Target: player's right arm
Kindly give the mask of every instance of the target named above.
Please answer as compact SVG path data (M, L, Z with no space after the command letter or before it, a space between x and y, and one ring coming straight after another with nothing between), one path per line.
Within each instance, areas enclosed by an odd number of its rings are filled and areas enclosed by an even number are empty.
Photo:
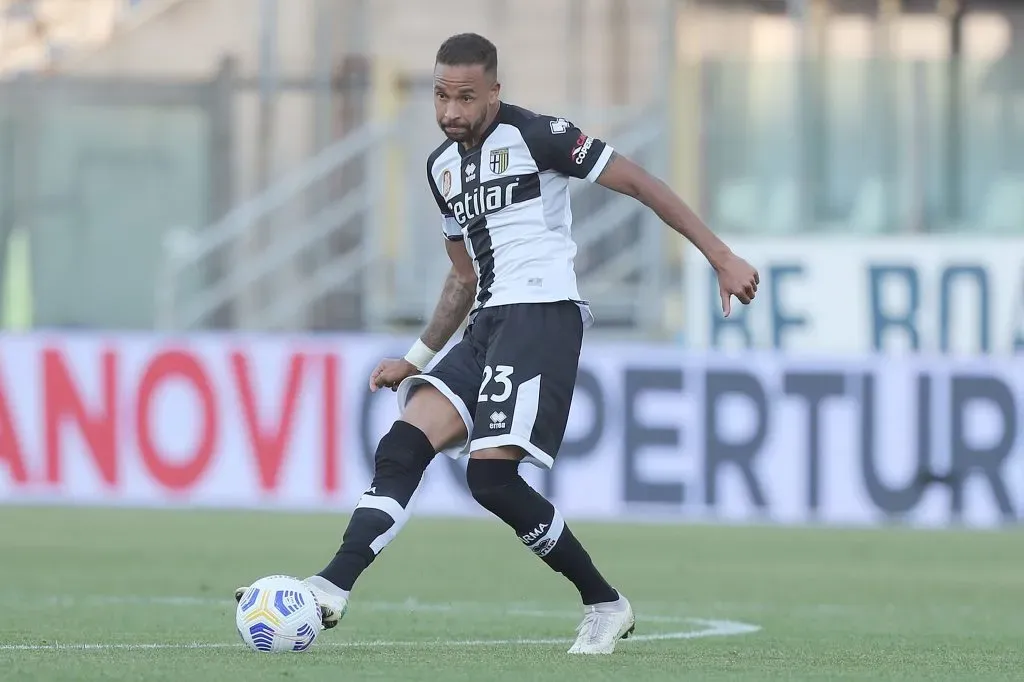
M471 310L476 292L477 278L472 260L465 246L462 230L440 192L432 172L431 161L427 162L427 181L441 216L441 231L445 241L446 251L452 265L444 284L440 298L426 329L406 359L421 370L456 332Z
M477 279L472 261L462 241L445 240L446 249L452 265L445 281L440 298L430 321L419 340L435 353L446 344L458 329L471 310L476 292Z
M440 349L444 347L461 325L471 310L476 292L477 278L472 260L466 249L460 227L449 211L436 187L428 166L428 181L442 216L442 233L445 238L446 251L451 262L451 267L444 283L441 294L430 321L422 334L403 359L384 359L371 374L370 391L386 387L396 391L401 381L422 371Z

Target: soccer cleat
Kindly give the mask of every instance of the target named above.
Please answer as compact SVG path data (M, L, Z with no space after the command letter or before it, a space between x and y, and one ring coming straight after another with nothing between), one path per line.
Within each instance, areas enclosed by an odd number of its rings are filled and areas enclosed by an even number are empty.
M635 628L635 620L632 608L627 599L620 594L618 601L584 606L584 617L577 629L578 637L567 653L574 654L612 654L619 639L627 639Z
M348 599L343 596L329 594L308 579L303 581L312 592L320 608L323 627L329 629L335 627L347 611ZM249 586L242 586L235 589L235 596L236 602L240 602Z

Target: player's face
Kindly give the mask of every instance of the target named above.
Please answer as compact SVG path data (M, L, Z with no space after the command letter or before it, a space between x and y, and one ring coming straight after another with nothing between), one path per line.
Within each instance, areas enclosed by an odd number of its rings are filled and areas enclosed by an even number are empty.
M486 73L482 65L449 65L437 64L434 73L434 99L437 122L447 137L455 142L468 143L477 140L487 124L489 112L496 106L499 98L500 86L491 74Z

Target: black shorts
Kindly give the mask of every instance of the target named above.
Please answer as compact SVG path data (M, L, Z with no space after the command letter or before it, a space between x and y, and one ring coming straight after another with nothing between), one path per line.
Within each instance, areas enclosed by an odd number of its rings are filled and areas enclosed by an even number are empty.
M416 388L428 383L434 386L452 402L464 420L469 436L466 441L446 451L449 456L459 457L478 450L509 445L519 446L528 454L524 461L547 467L552 465L564 437L576 380L583 335L583 322L580 308L570 300L550 303L528 303L484 308L478 312L462 338L429 372L411 377L402 382L398 392L399 404L403 408Z

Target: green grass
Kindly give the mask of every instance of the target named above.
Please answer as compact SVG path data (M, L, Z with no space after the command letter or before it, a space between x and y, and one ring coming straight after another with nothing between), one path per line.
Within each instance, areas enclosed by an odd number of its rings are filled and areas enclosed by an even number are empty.
M613 656L582 659L564 654L579 618L577 598L570 585L525 550L510 531L496 521L414 520L362 579L346 619L304 654L274 656L244 650L234 630L232 590L238 584L271 573L309 574L333 553L345 521L344 517L230 512L174 512L0 507L0 680L58 681L395 680L467 681L596 680L1017 680L1024 678L1024 544L1016 533L981 533L575 524L576 530L608 577L628 595L637 610L637 635L695 631L705 627L689 618L718 619L757 625L759 631L740 635L624 642ZM14 650L10 646L54 644L151 644L220 643L220 648ZM462 640L566 639L560 644L458 644Z

